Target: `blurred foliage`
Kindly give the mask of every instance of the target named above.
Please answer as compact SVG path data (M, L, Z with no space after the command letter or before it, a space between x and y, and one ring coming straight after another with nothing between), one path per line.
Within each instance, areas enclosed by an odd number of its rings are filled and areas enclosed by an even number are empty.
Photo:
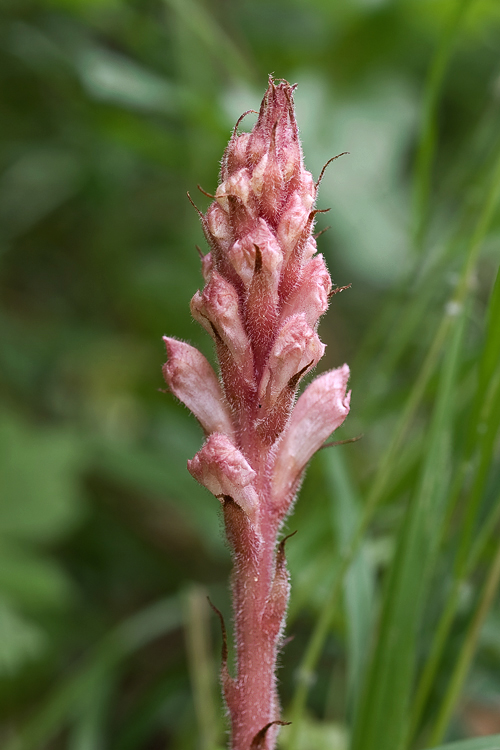
M230 618L227 585L230 564L216 502L187 475L186 462L200 446L201 432L190 415L161 390L162 333L186 338L212 357L208 339L190 320L188 300L202 282L195 244L201 242L200 226L185 194L199 183L210 193L216 186L218 162L238 114L259 105L269 72L299 83L296 99L306 163L315 175L331 155L348 150L325 174L319 199L333 228L318 240L336 283L353 287L335 299L320 329L328 348L323 369L350 362L353 394L352 413L336 440L364 433L363 441L323 451L313 461L289 527L300 531L288 547L293 584L288 633L295 635L284 651L280 678L284 715L295 723L282 731L283 746L295 750L358 750L393 750L500 731L500 625L498 527L500 512L500 281L493 287L500 257L500 4L491 0L2 0L0 24L0 746L12 750L154 750L158 748L214 750L224 744L224 728L214 664L218 659L219 630L205 609L205 591ZM464 750L490 750L481 742Z

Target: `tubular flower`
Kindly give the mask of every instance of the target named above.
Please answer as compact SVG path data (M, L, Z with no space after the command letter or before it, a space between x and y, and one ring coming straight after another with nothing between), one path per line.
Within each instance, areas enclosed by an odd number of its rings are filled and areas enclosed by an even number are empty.
M192 315L214 339L220 372L220 382L204 356L188 344L165 337L169 359L163 370L169 389L194 413L208 437L204 446L187 465L192 475L221 501L235 565L233 581L236 659L236 675L232 677L223 663L223 687L231 724L231 750L273 750L280 721L275 675L276 660L285 619L289 588L283 544L278 545L277 536L294 500L307 461L348 414L350 393L345 393L350 372L346 365L321 375L309 385L294 406L300 380L316 366L325 349L316 331L320 316L326 311L332 283L322 255L317 255L313 231L317 185L304 166L293 105L293 85L270 79L253 132L238 134L238 121L225 153L215 199L201 219L209 250L201 262L206 287L194 295L191 305Z

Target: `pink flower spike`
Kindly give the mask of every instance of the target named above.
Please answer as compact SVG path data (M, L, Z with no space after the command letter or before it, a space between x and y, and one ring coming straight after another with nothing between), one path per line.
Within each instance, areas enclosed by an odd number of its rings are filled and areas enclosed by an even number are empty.
M306 389L293 409L291 417L278 448L274 466L273 489L274 502L280 503L287 502L291 492L295 492L303 470L310 459L332 432L342 424L349 412L350 392L345 393L349 376L349 368L345 363L342 367L331 370L315 379Z
M163 374L166 382L172 392L196 417L207 435L213 432L220 432L232 438L234 431L229 410L225 403L223 392L216 375L208 361L197 349L186 343L169 337L163 336L169 358L163 367Z
M212 434L199 452L188 463L188 469L193 477L217 497L222 496L230 496L243 510L251 521L255 521L258 508L258 497L252 483L256 476L256 472L251 467L243 455L225 435L219 434Z
M280 531L294 501L305 465L328 436L343 422L349 410L349 394L345 394L350 371L346 365L317 378L294 404L300 379L318 364L325 348L316 331L319 318L327 309L332 284L322 255L318 255L313 231L318 184L304 166L293 102L295 86L271 76L252 133L238 133L244 114L236 124L223 157L219 182L214 201L200 217L210 252L201 258L205 287L194 295L191 304L192 316L208 331L214 342L221 376L220 383L203 356L187 344L166 338L170 358L163 371L172 391L195 413L209 437L188 465L190 474L221 500L227 539L233 555L232 589L235 655L234 678L228 675L226 654L222 664L222 683L231 724L230 750L275 750L282 721L275 673L285 623L290 584Z

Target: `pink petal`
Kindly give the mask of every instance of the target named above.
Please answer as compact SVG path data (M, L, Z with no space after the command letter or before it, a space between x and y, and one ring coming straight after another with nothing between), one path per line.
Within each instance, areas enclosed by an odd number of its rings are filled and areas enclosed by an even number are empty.
M295 491L302 472L310 459L332 432L342 424L349 412L350 392L346 394L346 389L349 376L349 368L345 364L341 367L330 371L316 378L306 389L297 402L283 436L278 446L274 467L273 488L273 496L278 501L285 501L291 491Z
M317 246L316 241L313 237L309 237L304 247L303 254L303 262L306 263L309 259L313 257L317 251Z
M223 433L229 436L233 436L233 429L230 412L226 405L222 389L215 373L206 358L195 348L184 342L166 336L162 338L165 342L169 359L163 367L163 372L165 380L173 394L189 408L201 424L206 434L214 432Z

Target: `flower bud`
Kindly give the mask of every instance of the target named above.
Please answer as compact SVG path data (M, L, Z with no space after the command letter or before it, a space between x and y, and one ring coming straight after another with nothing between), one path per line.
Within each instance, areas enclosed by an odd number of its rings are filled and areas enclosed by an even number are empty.
M230 222L226 211L217 202L213 202L207 212L203 223L207 235L207 239L211 247L220 245L223 248L228 247L233 238L233 234Z
M213 262L212 255L210 252L206 254L201 258L202 270L202 274L205 281L207 282L210 280L213 269Z
M287 183L300 172L302 161L302 153L297 134L293 137L289 138L287 143L282 146L281 153L282 175L285 183Z
M253 212L255 200L253 194L251 177L248 169L243 168L232 174L225 182L219 185L216 192L216 200L226 213L229 213L231 207L230 202L231 197L238 199L248 211Z
M254 522L258 512L258 496L252 484L257 474L251 467L241 452L225 435L215 433L210 435L202 449L188 463L188 469L193 477L217 497L222 496L228 496L241 507L248 517Z
M274 142L271 150L262 157L254 169L252 175L252 185L256 195L260 198L259 208L263 215L274 223L276 219L284 197L283 191L284 183L279 160L275 150Z
M257 122L250 136L247 151L247 158L252 165L257 164L264 155L273 148L279 156L281 170L286 167L285 174L281 174L283 179L288 180L293 172L301 168L301 152L297 152L298 136L293 110L291 97L293 89L288 85L275 85L274 81L270 80L270 84L262 101Z
M222 181L226 181L231 174L246 166L247 158L247 148L250 137L250 133L241 133L243 134L233 136L230 141L223 159L221 174Z
M316 241L311 235L307 240L304 246L303 254L302 259L304 263L314 256L317 251L317 246Z
M310 230L312 224L310 214L310 210L305 207L302 198L298 193L294 192L286 205L277 228L277 237L283 250L284 256L286 261L290 257L300 240L303 240L303 245L307 241Z
M251 234L247 234L237 241L228 249L228 258L231 265L236 272L246 288L250 286L254 273L256 253L255 245Z
M304 314L296 314L285 321L274 343L262 376L259 388L259 401L263 408L269 408L274 404L283 390L288 386L295 391L300 378L296 380L296 376L304 374L308 370L315 366L323 354L325 348L317 335L307 323Z
M269 286L277 290L279 282L279 274L283 258L281 249L274 235L263 218L260 218L254 228L231 246L228 252L230 262L242 280L247 289L251 284L256 267L256 247L259 247L261 268L256 269L269 279Z
M193 317L217 340L221 340L228 348L235 362L243 372L251 372L251 347L240 317L238 295L234 287L216 271L213 271L211 279L201 294L199 290L191 300L191 310Z
M303 205L306 210L310 211L315 203L317 192L315 181L310 172L304 170L301 176L301 184L298 191Z
M303 268L302 279L283 306L282 317L285 318L303 311L307 322L313 329L316 325L319 318L328 308L328 297L332 287L331 279L327 269L322 255L317 255L309 260Z

